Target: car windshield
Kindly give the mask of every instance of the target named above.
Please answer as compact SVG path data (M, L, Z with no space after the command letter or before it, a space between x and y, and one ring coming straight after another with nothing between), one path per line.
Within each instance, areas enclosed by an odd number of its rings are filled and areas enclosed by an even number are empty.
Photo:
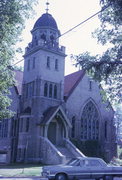
M81 159L74 158L72 159L68 162L67 161L66 165L72 166L76 166L87 167L85 166L94 167L98 167L107 166L107 164L101 159L91 159L87 158Z
M74 166L76 166L80 165L79 159L73 158L75 159L71 159L68 163L67 161L66 165Z

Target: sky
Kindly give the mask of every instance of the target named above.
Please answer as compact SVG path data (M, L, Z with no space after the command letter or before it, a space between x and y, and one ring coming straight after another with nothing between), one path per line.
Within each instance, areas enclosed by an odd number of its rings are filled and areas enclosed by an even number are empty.
M60 38L60 45L62 45L66 47L66 54L67 54L65 66L65 73L66 75L73 72L79 70L74 67L70 57L71 54L77 55L84 52L89 51L93 55L99 54L103 52L106 48L97 43L97 39L92 38L92 33L95 29L99 27L100 23L98 16L96 16L82 25L75 29L71 32L65 35ZM73 27L80 23L86 19L100 10L99 0L49 0L50 5L49 6L49 13L53 16L57 23L59 29L61 33L62 34ZM22 48L24 50L27 45L31 40L32 37L30 32L33 28L34 24L39 17L44 13L46 12L46 0L37 0L40 1L38 5L34 7L35 13L35 15L26 21L26 25L24 30L23 31L22 35L23 41L19 44ZM20 60L24 57L18 55L18 60ZM23 66L23 62L18 64L18 66Z

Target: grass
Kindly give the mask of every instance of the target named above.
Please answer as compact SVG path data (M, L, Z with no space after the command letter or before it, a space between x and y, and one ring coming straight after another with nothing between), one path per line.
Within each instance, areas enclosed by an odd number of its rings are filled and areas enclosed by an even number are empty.
M4 165L2 166L1 164L0 169L0 177L21 177L36 176L41 176L42 166L43 165L36 164L38 165L34 164L13 164L9 165Z
M118 157L118 158L122 160L122 147L118 145L117 147Z

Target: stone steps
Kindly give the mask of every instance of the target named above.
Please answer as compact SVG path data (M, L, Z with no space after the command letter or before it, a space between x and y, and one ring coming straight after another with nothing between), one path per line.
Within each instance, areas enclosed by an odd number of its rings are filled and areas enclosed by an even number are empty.
M58 147L56 147L60 152L60 153L66 157L66 161L71 160L69 159L75 158L75 157L72 152L68 151L70 150L65 147L56 146Z

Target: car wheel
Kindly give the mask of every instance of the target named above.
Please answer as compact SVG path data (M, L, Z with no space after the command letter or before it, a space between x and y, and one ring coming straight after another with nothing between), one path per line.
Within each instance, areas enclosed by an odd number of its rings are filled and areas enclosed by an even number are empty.
M104 180L113 180L113 176L106 176L105 175Z
M57 174L55 178L55 180L68 180L67 175L62 173L58 174Z

